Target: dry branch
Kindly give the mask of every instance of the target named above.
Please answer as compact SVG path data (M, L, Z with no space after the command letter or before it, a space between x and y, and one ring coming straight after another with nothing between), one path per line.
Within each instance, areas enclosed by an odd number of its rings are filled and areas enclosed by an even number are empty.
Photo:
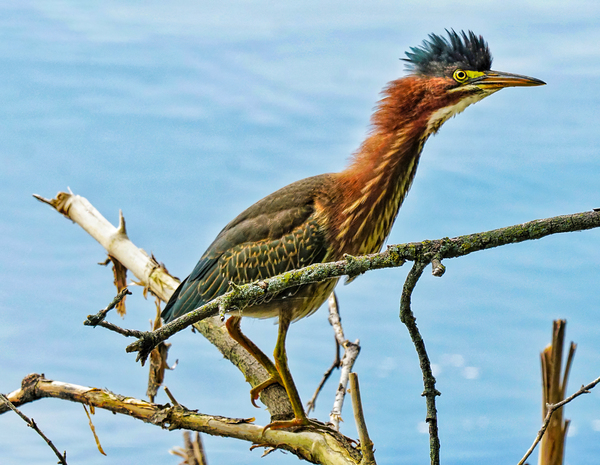
M429 427L430 445L430 459L432 465L439 465L440 461L439 453L440 445L438 433L437 416L437 412L435 402L435 397L441 395L434 385L436 381L433 375L429 358L425 348L425 344L418 329L414 315L411 308L411 301L412 293L427 264L425 261L415 261L412 268L407 277L403 288L400 306L400 319L407 327L409 334L417 352L423 377L424 388L423 395L426 399L426 421Z
M76 223L101 244L111 257L115 258L130 271L154 294L166 301L178 286L179 282L174 278L158 263L144 251L133 244L129 239L126 232L125 221L121 211L119 214L119 226L116 228L98 212L86 198L71 193L59 192L55 199L46 199L34 193L35 198L51 206L66 217Z
M61 454L53 443L41 430L37 425L33 418L30 418L23 414L11 400L9 395L8 397L0 393L0 413L10 410L14 411L19 417L41 437L42 437L57 457L59 460L58 464L67 465L66 456L66 451Z
M357 358L360 352L360 347L359 340L352 342L346 339L343 331L337 298L335 292L332 292L328 299L329 315L328 319L333 328L335 337L336 357L330 368L326 371L313 396L307 404L307 413L314 409L317 397L335 368L340 368L340 379L336 393L333 406L330 415L330 422L335 429L339 431L339 424L342 419L341 414L350 374ZM340 359L340 347L344 348L344 355Z
M553 331L552 342L541 354L542 378L543 385L542 408L542 419L547 415L547 406L562 401L565 396L567 381L576 346L571 342L564 376L562 372L562 364L566 326L566 320L554 320L553 325ZM540 444L540 456L539 465L562 465L564 461L564 452L569 420L563 421L563 409L559 409L553 415Z
M541 440L550 422L554 412L581 395L584 394L590 393L593 388L600 383L600 376L590 383L581 387L578 391L561 401L555 404L547 405L547 413L542 425L532 445L521 460L518 463L518 465L523 465L527 459Z
M86 198L71 193L59 192L55 199L46 199L38 195L33 195L37 199L51 206L57 211L80 226L102 245L109 254L120 262L133 273L143 286L162 300L166 302L179 284L178 280L172 277L163 266L141 249L137 248L129 239L125 230L125 221L120 213L120 224L117 229L97 211ZM247 352L231 339L217 319L207 319L196 324L196 329L217 347L219 351L241 371L252 386L258 385L269 377L267 373ZM292 412L285 390L275 383L261 392L261 399L268 409L273 420L289 418ZM137 336L137 332L123 329L104 321L98 324L128 336Z
M235 438L265 447L284 449L312 463L325 463L335 465L357 465L361 460L361 454L343 435L330 431L306 431L292 432L280 430L265 430L262 426L251 424L252 419L239 419L203 414L177 406L155 404L142 400L118 395L104 389L76 385L45 379L43 375L31 374L24 379L21 388L6 396L16 407L46 397L62 399L104 409L116 413L127 415L169 430L182 429L203 432L208 434ZM8 411L8 407L0 404L0 414Z
M433 263L433 274L439 277L446 270L441 260L462 256L478 251L524 241L538 239L553 234L591 229L600 226L600 210L532 221L522 224L466 236L390 246L384 252L361 257L346 256L342 261L314 265L255 283L235 287L232 291L181 317L155 331L143 333L139 340L127 347L128 352L138 351L138 360L144 361L155 346L177 332L192 324L244 373L253 386L260 383L266 376L252 359L244 356L243 350L231 341L219 324L209 317L235 309L242 309L254 302L272 297L289 287L331 279L346 275L352 278L369 270L401 266L407 260L415 262L404 286L401 303L401 319L407 326L418 352L424 379L425 389L423 394L427 400L427 419L430 429L431 463L439 464L439 444L434 396L438 395L423 342L417 330L414 317L410 310L410 296L426 265ZM35 196L40 200L51 205L65 216L77 222L106 248L110 254L132 271L144 285L163 300L167 299L177 284L171 277L163 279L163 275L155 260L150 261L147 254L130 250L133 246L126 235L123 219L118 229L109 224L84 198L60 192L56 199L48 200ZM289 414L289 403L281 388L278 394L282 403L268 399L269 391L281 387L274 385L264 391L261 397L270 410L273 419L277 419L279 405L284 405L281 416ZM89 227L87 220L94 225L101 224L101 228ZM128 262L134 254L137 259ZM554 411L549 407L548 415Z
M351 373L349 375L351 395L354 412L360 443L360 447L363 454L363 460L361 461L361 465L374 465L375 463L373 444L368 434L367 428L363 412L357 373Z

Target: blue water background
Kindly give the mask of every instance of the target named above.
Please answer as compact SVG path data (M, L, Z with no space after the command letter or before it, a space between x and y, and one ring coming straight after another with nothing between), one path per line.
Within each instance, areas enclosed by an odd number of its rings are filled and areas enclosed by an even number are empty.
M122 208L131 240L160 259L174 275L185 277L216 234L236 214L271 191L303 177L342 169L367 132L370 113L385 83L405 74L400 57L432 32L443 33L444 28L471 29L487 38L495 58L494 69L535 76L549 83L542 88L504 90L453 118L427 143L414 184L389 239L389 244L458 235L600 207L600 171L598 115L600 92L600 4L595 2L353 1L255 2L233 1L88 1L0 1L0 393L15 390L26 373L43 372L50 379L96 387L139 398L146 394L146 373L123 348L130 341L107 331L82 326L85 317L105 306L115 294L111 271L95 264L105 259L104 250L82 230L30 196L34 193L49 197L68 189L85 197L115 225ZM568 339L579 343L570 381L570 392L600 375L600 231L586 231L495 249L448 262L443 279L425 274L413 296L414 309L436 371L442 460L446 464L515 464L533 441L541 420L539 352L549 341L552 319L568 319ZM346 337L361 340L362 350L355 369L360 378L366 416L379 463L428 463L428 436L422 432L425 415L421 376L415 352L398 315L398 302L407 267L370 273L338 289ZM181 435L98 409L93 419L107 457L98 454L81 405L44 399L23 408L68 456L70 464L177 464L167 449L181 444ZM180 403L206 413L269 420L265 411L252 408L244 378L200 336L186 332L174 338L170 358L180 360L176 371L168 373L166 383ZM288 341L290 364L303 399L307 401L333 357L333 339L325 310L292 326ZM600 452L600 393L596 390L568 406L565 417L572 419L567 446L567 464L596 463ZM44 464L56 462L49 448L15 415L0 416L0 464ZM296 464L298 458L278 451L262 459L259 449L248 453L249 443L204 436L209 463ZM146 330L154 313L154 302L144 300L139 289L128 300L128 317L111 319L124 326ZM245 320L243 329L269 353L277 330L270 321ZM332 381L318 400L316 417L327 419L337 382ZM357 437L349 405L345 406L342 432Z

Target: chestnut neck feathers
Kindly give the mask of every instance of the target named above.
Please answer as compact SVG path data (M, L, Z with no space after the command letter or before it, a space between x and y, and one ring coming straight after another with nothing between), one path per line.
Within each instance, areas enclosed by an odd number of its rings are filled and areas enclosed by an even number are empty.
M333 225L337 226L331 237L335 250L339 253L359 254L372 253L379 251L390 231L399 209L412 183L423 146L429 135L436 132L444 121L481 97L458 92L448 94L447 89L453 85L452 80L446 77L428 78L413 75L391 82L385 90L372 119L372 130L353 157L348 168L336 175L339 193L330 206L332 210Z

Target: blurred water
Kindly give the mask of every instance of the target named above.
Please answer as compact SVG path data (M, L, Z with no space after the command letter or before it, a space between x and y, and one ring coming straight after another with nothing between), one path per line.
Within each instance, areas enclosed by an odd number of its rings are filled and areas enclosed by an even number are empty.
M26 373L43 372L51 379L106 388L123 395L145 396L146 372L125 351L122 337L81 326L84 317L104 306L114 297L111 272L94 264L104 259L103 249L83 232L31 197L32 192L48 197L68 187L87 198L113 223L122 208L131 239L165 263L174 274L184 277L223 225L255 200L298 178L340 169L365 135L370 113L384 84L404 73L398 58L432 32L466 28L485 35L495 56L494 69L536 76L549 84L543 88L506 90L467 110L427 143L415 183L388 242L393 243L470 233L555 215L586 210L600 206L597 116L600 7L591 2L503 2L501 6L476 2L287 2L101 2L0 2L0 192L0 339L1 393L16 389ZM437 373L443 462L448 464L515 463L532 442L540 422L538 352L549 342L552 318L568 318L568 337L579 344L570 384L574 389L598 376L598 231L588 231L489 251L446 263L448 270L442 280L425 275L414 294L414 309ZM347 338L360 338L363 349L357 363L371 436L376 446L378 463L425 463L429 441L421 426L425 414L420 373L414 350L396 314L405 269L369 273L339 291ZM166 451L181 442L180 435L98 410L94 419L107 458L98 455L81 406L46 399L24 407L60 448L68 451L69 463L177 463ZM168 373L167 384L181 403L204 412L269 421L265 412L252 409L243 378L201 337L188 333L176 336L170 358L181 360L176 372ZM293 326L288 341L290 363L303 399L308 399L334 354L325 311ZM595 391L566 408L573 427L567 445L567 463L592 463L599 453L600 399ZM54 460L50 450L14 415L0 417L0 463L45 463ZM297 458L277 452L262 459L242 442L206 437L210 463L296 463ZM125 326L146 329L155 307L136 294L130 300ZM270 322L248 320L243 327L266 351L274 344L275 328ZM335 388L332 382L318 402L317 417L327 418ZM356 437L350 409L345 409L343 432Z

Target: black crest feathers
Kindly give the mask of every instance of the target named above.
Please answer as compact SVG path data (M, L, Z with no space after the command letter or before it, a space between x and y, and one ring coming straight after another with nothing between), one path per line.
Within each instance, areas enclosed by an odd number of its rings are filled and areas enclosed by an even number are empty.
M434 76L445 76L457 68L479 71L485 71L491 69L492 57L489 48L482 36L478 36L471 31L458 33L453 30L446 30L449 39L435 34L430 34L428 40L424 40L422 45L417 47L411 47L410 52L406 52L407 58L402 59L407 62L406 68L413 73Z

